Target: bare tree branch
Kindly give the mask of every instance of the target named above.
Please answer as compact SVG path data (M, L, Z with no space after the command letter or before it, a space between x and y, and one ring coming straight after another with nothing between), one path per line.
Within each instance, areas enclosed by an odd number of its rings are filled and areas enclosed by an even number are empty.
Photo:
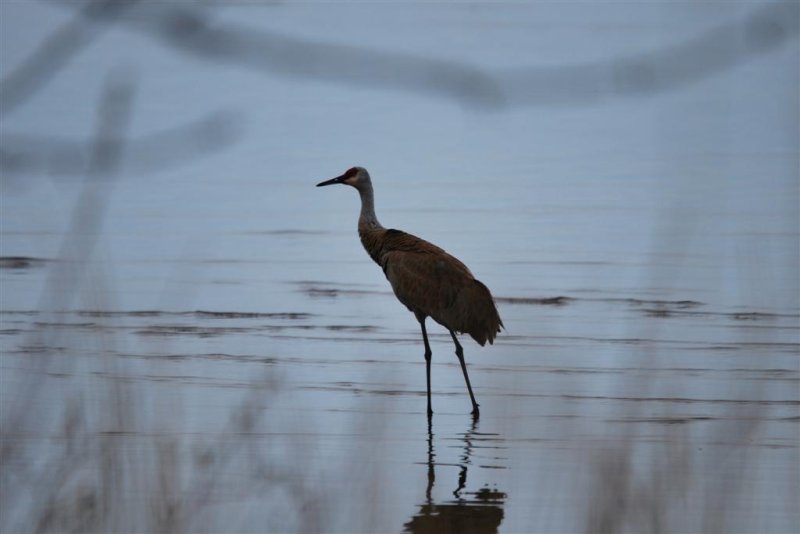
M123 148L123 138L129 119L133 89L129 83L113 78L107 82L98 111L97 126L90 164L77 202L60 248L58 261L52 265L40 298L40 309L46 312L63 311L70 306L83 281L86 269L78 262L86 262L91 258L104 217L113 180ZM29 345L43 348L43 353L31 361L35 371L28 374L26 379L29 383L17 387L20 396L3 406L1 426L4 432L19 431L30 417L29 410L36 395L41 393L41 382L45 376L45 370L52 360L48 352L57 346L53 338L57 334L43 326ZM0 445L0 464L14 452L14 444L3 441Z
M67 64L78 51L92 41L106 25L92 24L91 20L102 17L104 21L109 22L119 16L127 6L131 5L136 0L94 0L84 5L72 20L57 29L48 37L43 40L34 52L7 75L0 80L0 115L5 115L26 101L49 82L56 73Z
M153 134L133 139L127 143L120 170L121 174L141 174L160 171L193 159L228 147L240 137L240 122L236 114L228 112L216 112L195 121ZM91 155L86 141L50 136L8 133L4 132L0 146L0 169L4 180L12 180L14 175L45 173L55 176L82 176L87 172Z
M498 74L498 84L511 105L563 104L588 103L610 97L646 96L669 91L729 69L756 56L773 50L796 38L800 29L800 2L787 2L767 5L756 9L740 21L715 28L687 41L651 53L634 55L598 62L554 67L513 69Z
M129 16L120 18L126 25L148 34L172 47L208 60L234 64L283 76L313 79L363 86L432 94L451 98L471 106L494 107L503 105L503 98L494 80L480 68L462 63L400 53L372 50L352 46L310 42L300 39L233 25L213 24L203 12L177 4L146 2L136 7ZM49 0L74 9L74 2L67 0ZM106 15L100 11L85 15L102 21Z
M705 78L784 45L800 32L800 4L793 2L772 3L757 8L741 20L712 29L692 39L654 52L596 62L552 67L524 67L491 72L469 64L412 55L304 40L229 24L213 24L204 13L180 5L149 2L137 6L131 16L120 17L126 25L148 34L174 48L207 60L235 64L276 75L427 94L451 98L470 106L497 107L508 105L566 105L595 102L606 98L656 94ZM103 19L106 15L102 12L86 12L87 16ZM48 0L73 8L74 3L67 0Z

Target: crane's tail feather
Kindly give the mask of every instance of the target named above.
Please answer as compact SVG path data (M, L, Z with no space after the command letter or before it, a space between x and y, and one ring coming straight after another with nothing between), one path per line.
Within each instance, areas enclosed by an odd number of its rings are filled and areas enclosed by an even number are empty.
M474 285L461 289L453 306L458 332L467 333L478 343L482 346L488 341L491 345L496 336L504 326L501 319L489 289L478 280L474 280Z

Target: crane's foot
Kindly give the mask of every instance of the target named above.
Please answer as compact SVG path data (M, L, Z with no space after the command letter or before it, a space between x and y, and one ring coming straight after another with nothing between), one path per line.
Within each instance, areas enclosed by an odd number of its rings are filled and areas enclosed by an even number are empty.
M433 416L433 411L431 407L429 406L427 409L427 415L429 419Z
M471 415L473 416L473 419L478 419L480 415L480 411L478 405L474 405Z

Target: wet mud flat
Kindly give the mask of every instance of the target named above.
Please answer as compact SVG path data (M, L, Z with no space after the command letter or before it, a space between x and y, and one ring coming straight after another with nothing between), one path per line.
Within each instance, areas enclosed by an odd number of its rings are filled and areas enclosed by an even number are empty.
M294 306L282 311L147 310L1 311L3 408L16 426L3 429L4 468L20 479L35 475L13 508L19 526L36 517L42 526L88 523L107 506L118 510L103 520L125 522L129 513L146 513L155 527L208 531L446 531L503 532L592 530L598 523L692 531L716 526L727 531L787 531L799 520L794 505L800 424L798 314L790 310L716 309L700 301L568 296L497 297L507 328L490 349L464 344L481 415L473 421L461 374L446 331L432 327L434 418L425 417L424 361L416 325L399 310L373 316L352 314L342 301L370 298L380 308L394 296L381 289L305 281L285 285ZM55 479L42 475L44 466L57 472Z

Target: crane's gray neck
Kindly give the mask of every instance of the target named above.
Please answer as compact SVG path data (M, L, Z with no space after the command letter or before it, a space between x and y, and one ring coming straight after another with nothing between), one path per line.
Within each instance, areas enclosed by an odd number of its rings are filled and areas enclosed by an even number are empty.
M368 228L381 229L383 228L376 216L374 208L374 195L371 183L362 184L358 189L361 199L361 210L358 224L360 229L363 227Z

